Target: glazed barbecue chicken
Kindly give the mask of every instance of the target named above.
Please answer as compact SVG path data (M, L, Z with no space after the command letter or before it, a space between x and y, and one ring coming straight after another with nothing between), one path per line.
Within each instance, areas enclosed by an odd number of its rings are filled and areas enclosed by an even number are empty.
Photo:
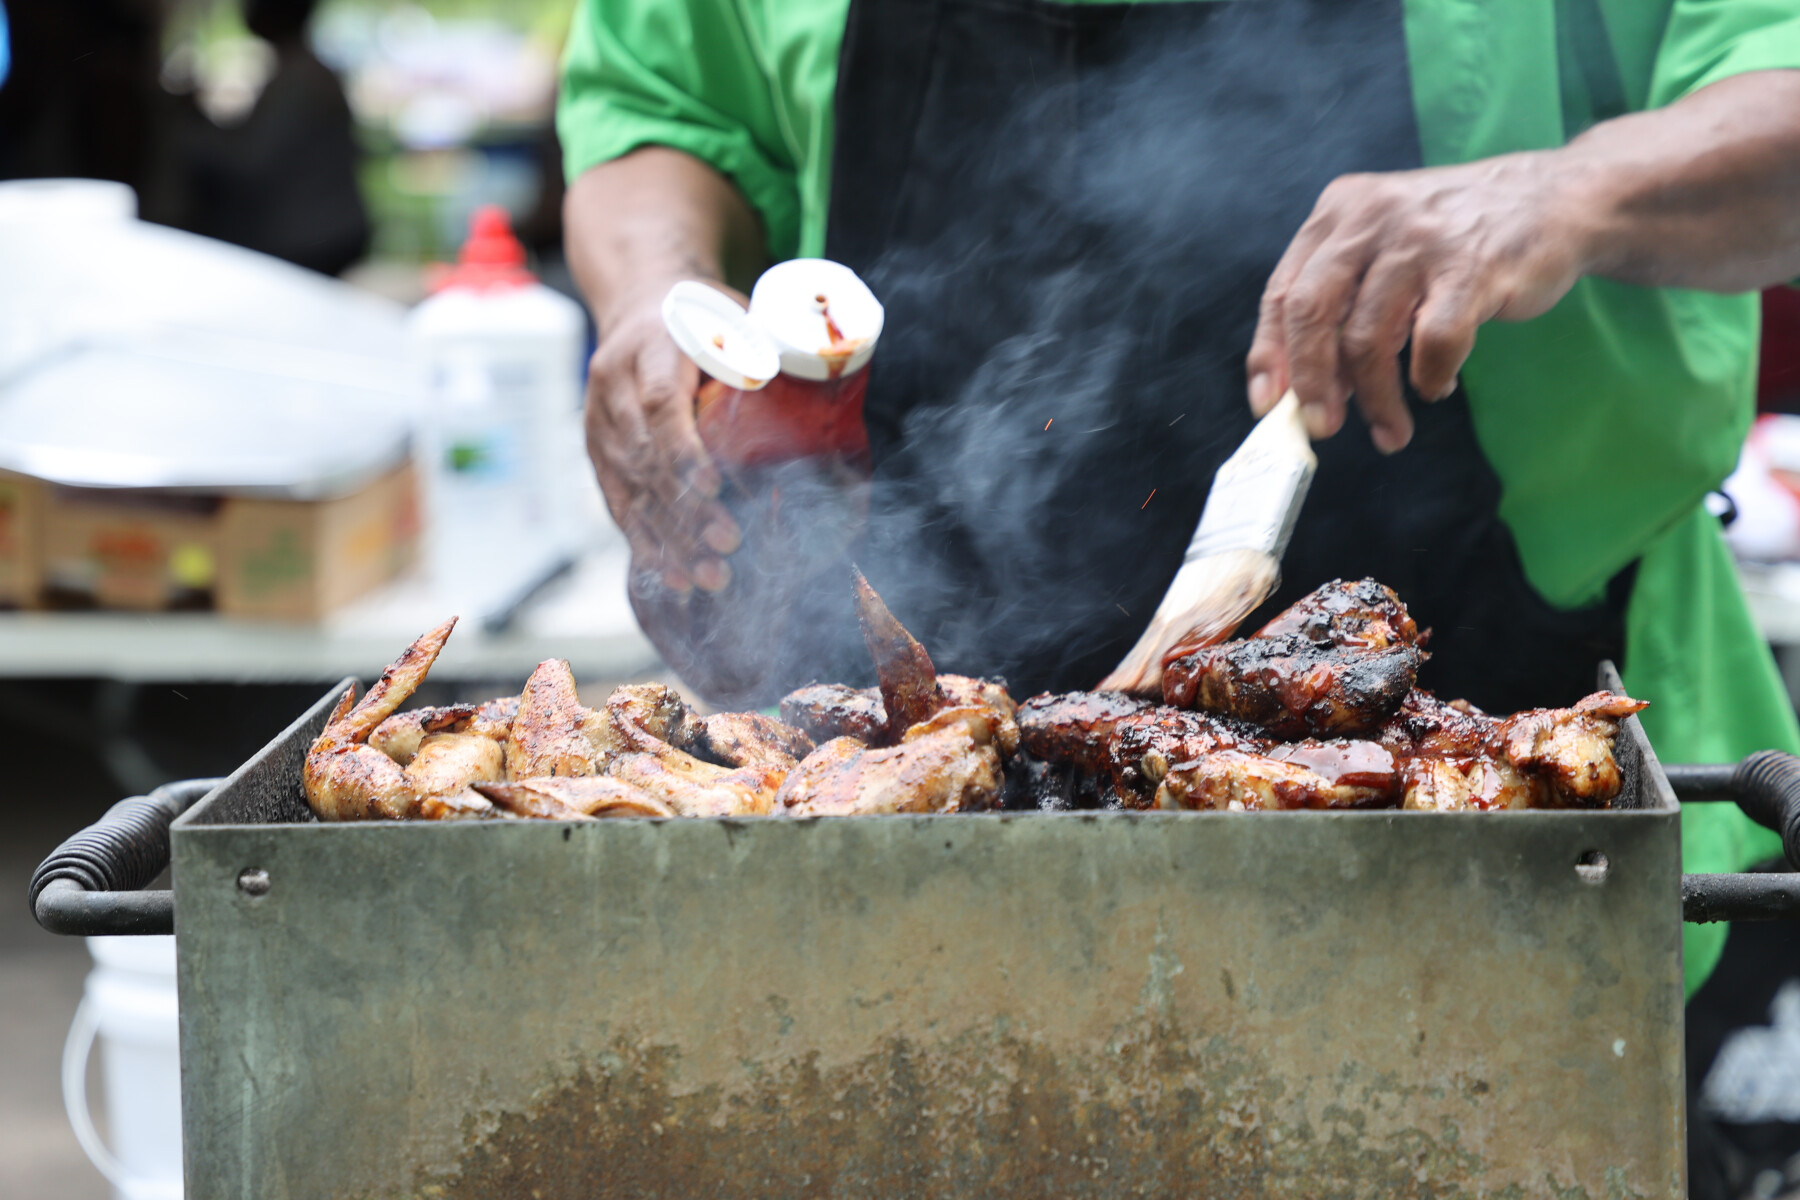
M1016 706L1002 682L937 673L931 658L858 573L852 582L877 687L811 684L783 698L780 719L757 713L696 714L670 687L651 682L618 687L597 710L583 704L567 661L541 662L518 697L396 711L415 691L451 633L453 620L420 637L358 702L353 689L341 698L304 762L304 796L319 819L532 819L579 822L618 817L843 816L1097 806L1233 812L1390 807L1435 811L1606 806L1623 787L1613 748L1620 722L1645 706L1626 697L1597 692L1571 707L1491 716L1461 701L1446 702L1413 687L1427 640L1394 592L1371 580L1329 583L1293 605L1248 639L1173 652L1165 667L1163 705L1115 692L1045 693Z
M1393 592L1369 579L1351 584L1335 580L1302 599L1251 638L1196 649L1164 662L1164 698L1169 704L1248 721L1281 738L1345 736L1370 732L1398 706L1412 687L1425 656L1418 630Z

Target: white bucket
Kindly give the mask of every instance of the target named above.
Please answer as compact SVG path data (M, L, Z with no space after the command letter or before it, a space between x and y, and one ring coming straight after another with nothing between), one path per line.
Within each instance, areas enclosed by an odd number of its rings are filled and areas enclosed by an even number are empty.
M175 937L96 937L86 939L97 966L89 975L63 1054L63 1092L69 1120L89 1160L112 1183L116 1200L181 1200L182 1186L179 1061ZM101 1044L101 1072L111 1148L102 1141L92 1122L86 1094L86 1067L96 1037Z

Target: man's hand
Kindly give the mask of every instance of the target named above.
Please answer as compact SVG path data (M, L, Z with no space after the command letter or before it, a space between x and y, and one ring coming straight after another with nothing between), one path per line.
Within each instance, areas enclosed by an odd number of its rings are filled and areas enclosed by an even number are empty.
M586 404L587 446L609 508L631 544L634 569L654 571L663 586L677 592L722 590L730 583L731 571L723 557L737 551L741 537L737 523L718 499L722 478L697 435L694 400L701 373L668 336L659 312L662 289L623 306L590 362ZM742 303L742 295L721 287Z
M652 145L590 169L574 180L565 199L564 215L569 261L596 321L600 341L589 368L586 414L587 446L609 508L631 543L634 575L654 580L679 597L693 589L722 592L732 577L723 556L737 551L742 534L718 498L722 480L696 432L694 404L700 373L669 338L660 316L661 301L675 281L697 278L744 300L719 280L748 281L759 272L765 256L758 220L730 181L702 162L678 151Z
M1309 432L1317 439L1337 432L1353 394L1379 448L1389 453L1405 446L1413 430L1398 379L1398 354L1411 341L1411 383L1428 400L1449 395L1483 321L1529 319L1549 309L1585 274L1645 286L1672 286L1729 292L1759 289L1800 275L1800 97L1800 71L1774 70L1742 74L1705 87L1667 107L1603 122L1562 148L1417 171L1342 177L1326 189L1269 280L1247 366L1251 406L1260 417L1291 385L1299 395Z
M1379 449L1390 454L1408 443L1414 427L1401 388L1397 355L1411 341L1410 380L1421 395L1432 401L1450 395L1483 321L1528 318L1543 313L1565 294L1586 267L1586 233L1574 212L1575 196L1559 184L1552 155L1519 154L1446 168L1340 177L1326 189L1269 279L1249 360L1251 408L1262 416L1291 385L1299 396L1308 431L1316 439L1331 436L1343 425L1348 397L1353 395Z

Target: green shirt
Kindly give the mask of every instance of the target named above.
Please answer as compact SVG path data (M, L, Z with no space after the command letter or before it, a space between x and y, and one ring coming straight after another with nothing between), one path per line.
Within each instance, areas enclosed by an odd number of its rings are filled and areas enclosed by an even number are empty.
M1800 752L1800 732L1770 657L1753 627L1722 541L1698 501L1731 470L1751 417L1758 328L1757 297L1634 287L1589 278L1546 315L1527 323L1486 325L1463 372L1479 437L1503 484L1502 515L1515 535L1528 577L1551 602L1571 606L1597 599L1612 574L1642 557L1629 615L1625 676L1631 693L1652 702L1643 720L1666 761L1725 761L1768 746ZM569 177L645 144L667 145L693 153L732 178L763 221L772 258L820 254L825 240L837 63L848 0L582 0L571 29L557 121ZM1558 145L1596 114L1659 107L1717 80L1748 71L1800 67L1800 1L1778 0L1406 0L1406 31L1424 161L1433 166ZM1684 853L1689 870L1733 870L1780 851L1774 836L1727 807L1707 806L1683 814ZM1709 973L1724 943L1722 926L1687 926L1689 990ZM1602 21L1612 53L1583 57L1575 48Z

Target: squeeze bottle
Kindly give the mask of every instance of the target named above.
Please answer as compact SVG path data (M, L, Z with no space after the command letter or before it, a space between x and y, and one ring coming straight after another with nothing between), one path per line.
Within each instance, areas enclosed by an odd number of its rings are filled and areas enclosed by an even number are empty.
M476 211L458 262L410 316L410 329L427 399L419 423L418 452L427 504L427 560L435 592L473 617L492 622L569 561L581 539L580 422L585 324L578 304L541 284L526 269L524 248L513 235L504 210L490 205Z

